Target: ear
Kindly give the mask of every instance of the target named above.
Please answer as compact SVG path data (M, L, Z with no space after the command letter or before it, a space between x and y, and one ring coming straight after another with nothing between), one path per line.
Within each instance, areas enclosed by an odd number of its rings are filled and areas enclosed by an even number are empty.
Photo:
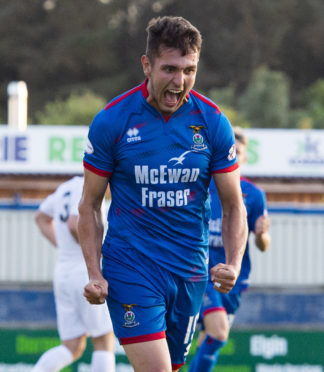
M141 58L141 61L143 69L144 75L147 77L149 77L151 70L151 64L149 58L145 55L144 54Z

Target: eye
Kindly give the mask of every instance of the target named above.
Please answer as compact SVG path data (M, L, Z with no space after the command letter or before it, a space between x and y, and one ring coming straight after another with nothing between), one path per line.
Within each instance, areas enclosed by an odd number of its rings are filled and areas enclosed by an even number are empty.
M163 67L163 70L166 72L171 73L175 71L175 67L170 65L167 65Z
M186 68L184 71L185 74L188 75L195 73L196 69L195 67L188 67L190 68Z

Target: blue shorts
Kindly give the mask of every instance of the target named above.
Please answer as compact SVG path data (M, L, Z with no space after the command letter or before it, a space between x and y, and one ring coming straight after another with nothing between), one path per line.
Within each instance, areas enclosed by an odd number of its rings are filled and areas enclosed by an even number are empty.
M226 311L228 315L234 315L240 304L241 295L241 291L234 291L236 292L231 291L227 294L220 293L214 289L213 284L209 279L206 291L204 295L203 302L201 309L201 317L205 316L208 313L215 311Z
M187 281L161 267L133 248L119 246L118 248L112 247L105 247L105 255L103 259L103 274L109 285L107 301L115 333L121 344L128 344L166 338L169 348L173 368L183 365L188 354L198 318L204 292L206 288L206 281Z

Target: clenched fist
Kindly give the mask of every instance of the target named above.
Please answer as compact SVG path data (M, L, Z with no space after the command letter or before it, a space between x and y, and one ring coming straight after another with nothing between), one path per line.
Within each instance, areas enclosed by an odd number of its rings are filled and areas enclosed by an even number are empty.
M108 295L108 283L104 278L100 278L102 279L90 280L89 283L85 286L83 295L86 297L87 301L91 304L101 304L105 303L107 295Z
M211 268L210 273L211 271L211 279L214 284L214 288L218 291L222 293L227 293L232 289L236 282L238 275L237 271L235 269L232 265L222 264L224 263L220 263L215 266Z

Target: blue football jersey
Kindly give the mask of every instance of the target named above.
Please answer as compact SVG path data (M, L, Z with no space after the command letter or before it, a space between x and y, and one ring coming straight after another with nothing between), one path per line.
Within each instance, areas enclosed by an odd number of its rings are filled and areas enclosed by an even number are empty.
M91 124L84 159L84 167L99 175L109 177L112 200L108 216L109 227L103 249L121 249L125 245L135 248L162 266L188 280L205 280L207 273L208 245L208 224L210 213L208 198L208 188L212 172L230 172L238 167L235 155L233 131L229 122L212 101L192 90L187 97L188 101L177 110L170 118L166 118L147 102L147 88L145 83L111 100L107 107L98 113Z
M221 263L225 263L225 251L223 245L221 232L222 214L222 208L213 179L210 184L211 218L209 224L209 237L210 259L209 266L210 268L221 262ZM242 177L240 183L244 202L247 212L248 228L249 234L255 230L255 224L257 219L262 215L267 214L267 209L265 193L253 183ZM249 252L249 243L247 242L246 250L243 257L240 275L232 291L235 291L236 289L248 286L248 280L251 269L251 264Z

